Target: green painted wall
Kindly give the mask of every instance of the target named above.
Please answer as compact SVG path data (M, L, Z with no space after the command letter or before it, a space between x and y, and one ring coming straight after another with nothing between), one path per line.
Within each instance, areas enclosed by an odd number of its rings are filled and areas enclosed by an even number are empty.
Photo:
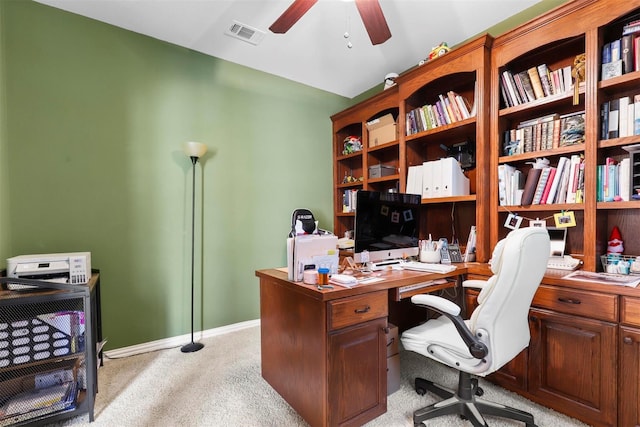
M4 34L1 30L5 26L4 13L0 3L0 198L2 208L0 208L0 260L5 259L10 256L9 246L10 242L10 227L8 201L8 168L7 149L8 143L6 135L6 81L4 77L4 55L1 53L5 51L4 40Z
M3 178L0 190L4 208L0 218L1 256L48 252L91 251L93 266L101 269L103 323L109 349L189 333L191 234L191 162L181 151L181 142L191 140L207 143L209 151L197 168L198 214L203 219L198 231L196 272L196 329L207 329L259 317L259 292L255 269L286 265L285 242L294 208L309 207L325 228L332 228L332 164L330 115L346 107L347 99L79 16L25 0L2 0L2 75L6 122L2 129L2 142Z
M91 251L93 266L101 270L103 327L111 349L188 333L190 326L191 163L179 147L184 140L204 141L210 150L197 167L198 215L203 225L198 227L196 275L196 329L208 329L260 317L256 269L285 265L285 238L289 230L291 213L296 207L310 207L324 228L332 228L332 203L331 124L329 116L378 91L377 87L351 100L26 0L0 0L0 201L0 261L14 255L47 252ZM564 1L546 0L505 23L500 33Z

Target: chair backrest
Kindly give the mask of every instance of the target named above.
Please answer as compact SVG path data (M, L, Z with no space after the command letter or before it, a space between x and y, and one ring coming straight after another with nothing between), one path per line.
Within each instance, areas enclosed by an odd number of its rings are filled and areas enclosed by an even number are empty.
M532 300L545 272L550 251L549 237L545 228L528 227L511 231L494 249L491 261L491 268L494 275L489 280L478 296L478 306L473 312L468 323L471 330L476 334L480 329L488 338L489 358L491 365L484 374L495 371L511 360L521 351L528 346L530 338L528 318L528 313Z

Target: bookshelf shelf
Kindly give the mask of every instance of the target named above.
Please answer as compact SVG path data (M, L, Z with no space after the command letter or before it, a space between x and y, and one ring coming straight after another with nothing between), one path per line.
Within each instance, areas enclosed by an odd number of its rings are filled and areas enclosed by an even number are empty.
M426 205L435 204L449 203L468 202L474 202L478 199L475 194L463 196L445 197L426 199L422 199L422 204Z

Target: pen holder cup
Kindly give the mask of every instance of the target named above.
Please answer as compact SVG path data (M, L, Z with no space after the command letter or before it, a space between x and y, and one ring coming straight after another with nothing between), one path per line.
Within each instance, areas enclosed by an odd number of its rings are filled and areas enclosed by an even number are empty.
M422 252L421 250L419 256L420 262L429 263L439 263L441 259L440 251L438 250L431 251L427 250L423 250Z

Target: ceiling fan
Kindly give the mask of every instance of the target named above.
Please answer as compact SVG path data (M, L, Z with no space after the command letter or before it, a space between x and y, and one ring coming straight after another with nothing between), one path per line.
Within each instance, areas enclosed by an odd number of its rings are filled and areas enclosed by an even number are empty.
M390 31L378 0L355 0L357 8L373 45L382 44L391 37ZM281 34L286 33L318 0L295 0L269 28L272 32Z

